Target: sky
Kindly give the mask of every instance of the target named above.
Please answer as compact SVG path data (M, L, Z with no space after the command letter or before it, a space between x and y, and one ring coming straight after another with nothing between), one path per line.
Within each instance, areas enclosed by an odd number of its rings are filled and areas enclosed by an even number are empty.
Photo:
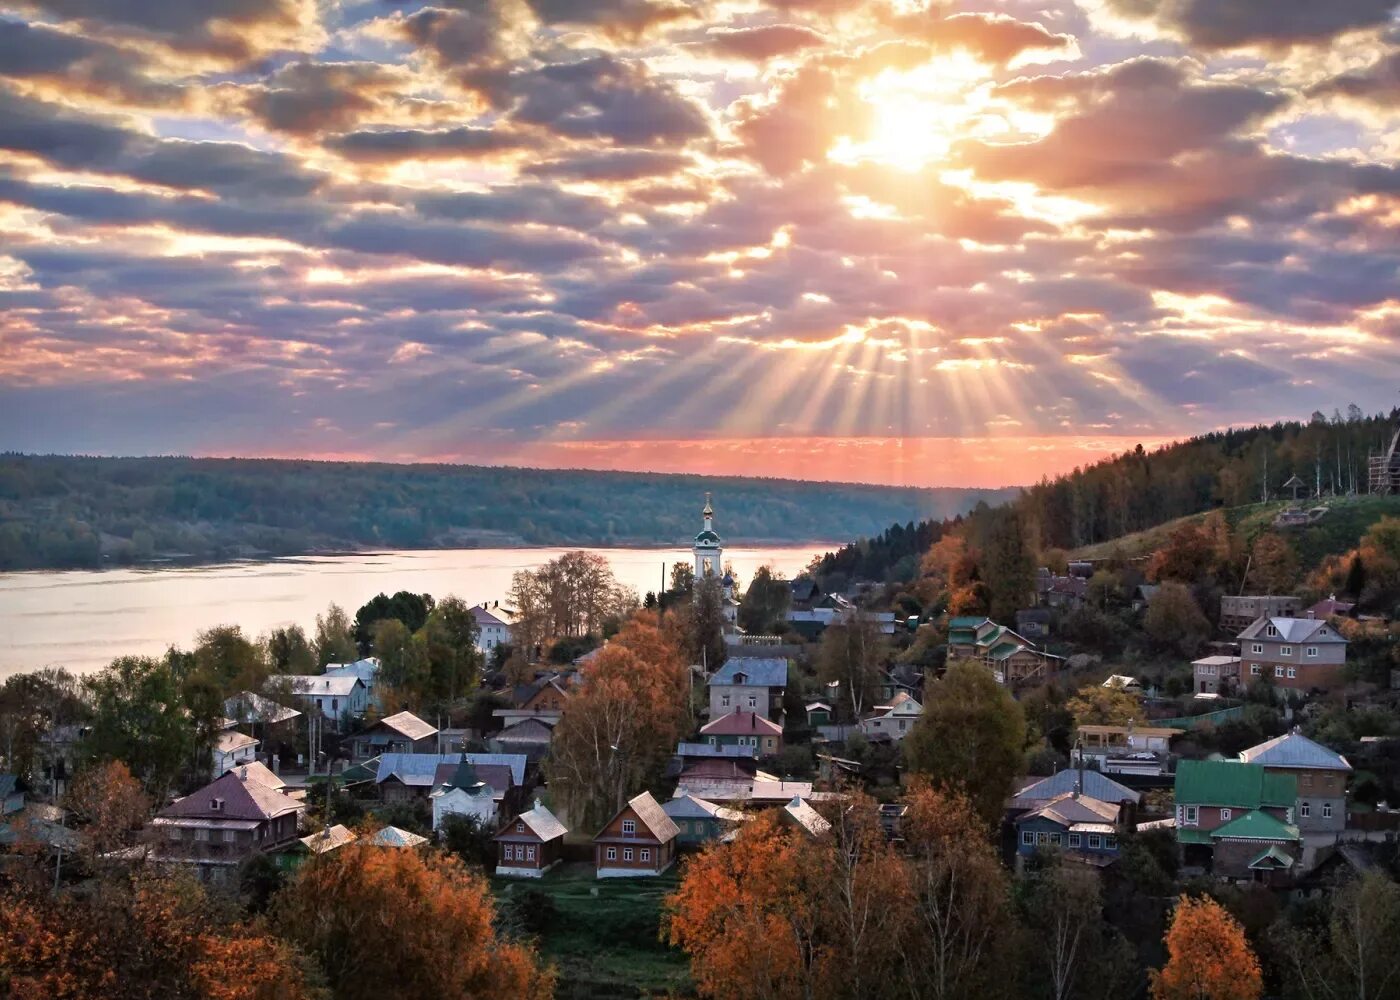
M1372 413L1400 402L1400 25L1392 0L1039 0L939 5L911 0L435 0L0 0L0 449L93 454L189 454L459 462L756 475L920 485L994 486L1027 483L1115 452L1231 425L1299 418L1356 402Z

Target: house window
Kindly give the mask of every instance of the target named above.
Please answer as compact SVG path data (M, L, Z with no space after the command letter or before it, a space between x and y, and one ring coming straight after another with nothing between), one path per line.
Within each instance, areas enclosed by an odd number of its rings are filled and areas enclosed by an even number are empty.
M717 746L717 738L712 735L709 739L709 744L712 748Z
M1088 848L1091 850L1102 850L1102 839L1101 835L1095 834L1090 834L1088 837Z
M206 828L196 828L194 832L195 834L194 838L196 841L205 842L209 841L210 837L210 831Z
M1295 667L1290 666L1287 670L1287 676L1290 678L1296 678L1297 674L1297 671Z
M1328 819L1332 818L1332 814L1333 812L1331 803L1324 803L1322 806L1322 816L1324 819Z
M681 833L689 833L689 820L681 820L676 824Z
M1055 832L1050 834L1050 842L1054 845L1059 847L1062 843L1062 834Z
M518 822L516 825L516 833L524 833L524 826L523 822Z
M1251 663L1251 674L1254 676L1259 676L1261 673L1261 665L1258 663Z
M623 858L624 862L632 862L634 858L634 850L631 848L623 848Z
M1277 630L1273 625L1268 625L1266 631L1267 635L1271 637L1275 637L1279 634Z
M1264 651L1263 645L1259 643L1254 643L1251 648L1251 652L1258 655L1262 655Z
M1220 819L1222 823L1231 820L1232 812L1230 808L1220 808Z
M907 720L902 720L902 718L899 722L899 730L902 732L906 731L907 727Z
M748 705L751 710L756 708L757 704L757 699L756 695L748 695Z
M1317 658L1319 654L1318 647L1314 646L1305 647L1305 655L1309 658Z
M533 862L536 858L536 848L534 845L530 845L525 848L527 859Z
M1280 678L1284 677L1285 673L1285 668L1281 665L1275 665L1275 677Z
M338 711L338 699L332 699L331 703L331 707L333 712Z
M1021 844L1024 846L1034 846L1035 840L1034 832L1029 830L1023 830L1021 834Z
M629 835L634 834L636 829L634 820L622 820L622 833L625 835Z
M220 839L226 843L234 843L236 840L236 833L232 830L222 830Z
M725 708L729 708L731 703L731 698L729 694L725 694L721 696L721 707Z
M1279 651L1280 655L1285 656L1291 656L1293 652L1291 646L1281 646Z
M1301 818L1310 818L1310 803L1306 801L1300 803L1299 809Z
M617 849L614 847L607 847L607 860L614 861L617 859Z
M651 859L651 853L650 849L641 849L640 854L640 861L645 862L649 862Z
M504 849L504 856L506 860L514 860L514 846L507 844Z
M1068 846L1071 848L1080 848L1082 843L1082 835L1078 833L1070 833L1068 836Z
M1185 822L1189 825L1195 825L1198 821L1198 807L1194 805L1189 805L1185 807Z
M1118 845L1116 836L1113 836L1105 836L1104 843L1104 848L1107 850L1117 850Z

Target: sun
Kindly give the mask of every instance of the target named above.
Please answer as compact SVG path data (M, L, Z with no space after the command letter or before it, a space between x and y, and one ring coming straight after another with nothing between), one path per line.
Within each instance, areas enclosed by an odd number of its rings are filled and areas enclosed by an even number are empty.
M912 172L945 159L956 141L972 136L988 104L988 67L965 52L955 52L911 69L888 68L860 83L857 93L867 108L864 135L840 137L827 156L833 161L849 164L868 161Z

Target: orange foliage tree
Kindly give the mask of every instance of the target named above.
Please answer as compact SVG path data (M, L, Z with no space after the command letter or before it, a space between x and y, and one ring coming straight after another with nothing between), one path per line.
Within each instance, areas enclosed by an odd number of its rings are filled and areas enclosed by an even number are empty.
M131 842L135 833L149 817L151 804L140 783L130 772L125 763L116 760L90 764L76 775L63 801L80 825L84 846L93 858L97 858Z
M1179 899L1165 938L1169 958L1163 969L1151 971L1151 993L1154 1000L1257 1000L1263 989L1261 966L1246 940L1243 928L1224 908L1208 897L1193 899L1184 895Z
M599 826L633 794L658 776L688 724L689 674L674 633L662 629L656 617L644 611L634 615L608 644L588 662L553 734L548 770L550 782L575 826Z
M463 1000L509 995L517 1000L542 1000L553 995L554 971L542 967L533 948L499 939L493 924L496 910L486 882L451 855L381 848L357 842L304 863L293 882L274 899L271 925L283 937L317 959L337 1000L406 1000L423 997Z

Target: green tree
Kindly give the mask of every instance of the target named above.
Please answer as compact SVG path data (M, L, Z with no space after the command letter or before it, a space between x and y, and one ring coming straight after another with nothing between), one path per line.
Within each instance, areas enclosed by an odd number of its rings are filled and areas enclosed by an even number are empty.
M354 662L358 655L352 625L345 611L333 602L328 607L324 615L317 615L314 643L316 663L321 669L330 663Z
M156 801L164 801L196 747L196 727L188 715L179 684L167 663L144 657L120 657L101 672L84 680L92 707L91 727L83 746L84 755L93 761L121 760Z
M303 630L298 624L270 631L262 642L264 658L273 673L302 675L315 673L318 665L316 652Z
M401 623L409 633L416 633L423 627L434 605L432 595L398 591L391 597L383 593L378 594L357 611L353 626L354 638L362 654L368 654L373 647L374 627L380 621L395 620Z
M382 685L398 693L401 699L410 702L420 702L429 684L431 673L427 644L421 637L413 634L404 623L396 618L386 618L375 622L372 634L371 649L380 662L379 680Z
M1400 997L1400 962L1395 953L1395 942L1400 932L1400 888L1386 874L1375 870L1348 883L1329 898L1326 925L1315 928L1279 924L1272 933L1276 952L1282 957L1286 978L1293 994L1305 1000L1390 1000Z
M195 667L213 677L225 691L257 690L266 678L267 668L257 647L243 635L241 627L236 625L222 625L203 630L197 635L194 656Z
M1000 818L1014 778L1021 773L1027 730L1022 708L982 665L965 659L950 666L943 677L928 685L923 712L903 744L905 759L911 771L928 776L936 785L963 785L985 821L994 822Z
M748 634L772 634L784 626L791 599L791 591L787 580L775 575L771 567L764 565L757 570L746 592L738 613L738 624Z
M1170 649L1187 658L1195 654L1210 632L1210 625L1188 588L1178 582L1166 582L1161 585L1148 610L1144 620L1144 628L1149 637L1160 647Z
M431 674L431 695L434 700L449 704L465 696L477 683L483 657L476 647L479 630L472 608L459 598L449 596L435 606L422 630L426 642Z
M1034 594L1036 562L1034 545L1018 512L1012 507L993 512L982 552L981 568L988 599L990 616L1003 622L1013 619L1016 611L1026 606Z

